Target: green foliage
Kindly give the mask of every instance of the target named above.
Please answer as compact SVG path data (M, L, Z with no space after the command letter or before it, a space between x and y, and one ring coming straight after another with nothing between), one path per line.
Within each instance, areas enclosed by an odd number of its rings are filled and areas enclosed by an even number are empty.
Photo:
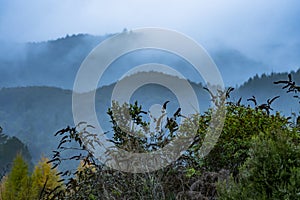
M227 180L229 172L230 171L222 170L218 172L204 172L200 175L202 176L198 176L193 181L192 177L190 180L192 180L192 184L189 186L189 190L180 192L176 194L176 199L215 199L217 192L217 186L216 188L217 183L223 181Z
M97 163L94 153L86 147L91 141L96 142L93 134L89 134L84 127L81 131L78 126L75 128L68 127L57 132L56 135L61 136L62 138L55 155L51 161L57 166L64 160L81 160L81 164L75 172L65 173L68 174L75 174L75 177L67 177L66 186L67 190L63 193L57 194L57 198L62 199L118 199L122 198L127 199L165 199L165 192L168 196L175 195L171 192L174 187L174 178L182 177L188 179L178 170L174 170L178 163L164 169L153 172L137 174L127 173L110 169L101 163ZM161 121L156 129L159 132L153 133L149 133L150 129L147 127L150 125L142 120L141 114L145 114L141 107L136 103L132 105L126 104L120 105L115 101L112 108L108 110L114 132L111 142L115 143L119 147L128 151L135 152L144 152L153 150L155 148L161 148L174 137L175 133L174 126L168 127ZM80 150L78 155L74 155L74 150L72 156L68 157L62 157L62 151L69 149L65 146L69 141L73 141L77 142L78 147L71 148ZM148 138L140 136L141 130L146 131L151 136ZM180 191L184 188L180 184L177 186ZM171 118L165 121L167 125ZM79 136L81 139L75 141ZM176 181L177 185L181 181ZM109 155L110 151L105 152Z
M11 166L11 162L12 163L14 158L16 157L18 153L21 154L24 159L29 163L30 163L29 167L30 169L32 165L31 162L31 157L27 147L17 138L15 137L10 137L2 133L2 130L0 126L1 131L0 132L0 180L2 176L1 172L3 171L4 173L8 171Z
M35 167L31 177L32 179L32 185L31 185L35 199L39 199L39 198L44 196L42 195L46 195L48 196L46 197L51 199L52 195L47 195L48 193L49 193L54 190L62 190L62 184L59 182L60 178L56 169L52 169L52 165L47 162L50 161L46 158L44 156L41 160Z
M31 183L31 179L29 175L28 169L28 165L27 164L20 155L17 155L17 156L14 161L13 164L11 171L8 175L6 181L5 179L4 187L5 185L5 190L3 191L2 198L6 200L24 200L28 199L28 200L32 199Z
M228 184L220 184L219 193L220 191L220 199L296 199L300 199L300 136L296 130L286 130L277 130L263 132L254 138L251 144L251 148L249 152L250 156L240 169L241 170L237 180L232 179Z
M14 135L27 145L34 162L38 161L41 155L46 155L54 149L59 141L50 134L54 132L59 128L73 123L71 101L72 91L49 87L24 87L20 88L2 88L0 91L0 120L2 125L5 124L6 135ZM273 85L272 82L277 80L286 79L287 73L279 74L276 73L263 79L259 77L252 81L236 89L232 95L237 99L243 95L243 101L252 95L256 96L258 101L265 100L272 96L279 95L282 97L273 105L276 110L282 111L285 115L289 115L292 109L295 113L298 108L298 103L295 99L291 98L294 94L285 94L285 91L280 91L281 85ZM105 128L109 127L109 117L104 117L110 102L110 95L115 85L110 85L99 89L96 94L96 101L100 106L96 105L96 112L100 114L101 126L103 124ZM200 110L203 111L207 109L206 103L209 99L208 93L203 90L201 85L192 83L191 84L200 100ZM156 87L151 88L147 97L143 96L139 96L139 102L145 102L143 106L148 106L159 97L154 95L158 92ZM300 69L292 74L294 78L299 80L300 76ZM15 155L9 157L11 162ZM163 101L162 96L158 101ZM173 97L168 100L173 100ZM27 157L23 155L25 159Z
M219 110L210 109L202 114L197 114L187 119L182 120L180 127L176 118L182 115L174 113L173 117L162 120L166 116L163 112L160 118L154 120L156 124L155 131L151 130L148 123L143 120L143 114L146 114L137 103L120 105L116 101L108 112L111 119L113 134L111 141L119 148L132 152L150 152L162 148L175 137L185 137L184 133L197 132L191 147L177 160L166 167L157 171L134 174L110 169L102 163L97 163L94 153L84 146L95 140L95 134L90 134L84 127L81 132L78 128L67 128L57 132L62 138L55 155L51 161L57 166L64 160L82 160L81 165L74 173L70 172L64 174L75 174L75 177L68 178L66 185L67 190L56 197L62 199L194 199L217 199L217 181L218 187L219 199L298 199L300 193L299 189L300 179L300 152L299 145L300 136L297 127L289 122L289 118L282 116L278 113L270 114L272 109L270 105L278 96L267 100L266 104L256 104L256 98L251 98L255 103L255 108L242 105L240 99L237 103L227 102L225 107L221 105L225 102L225 98L220 98L224 93L227 98L234 88L230 88L226 91L211 97ZM206 135L221 129L222 131L215 146L206 157L202 158L200 151ZM80 154L66 158L61 157L59 153L67 149L80 150ZM223 128L218 124L225 109L227 113ZM69 148L64 145L73 141L77 142L79 148ZM214 143L213 138L207 143ZM108 156L111 150L106 150ZM211 128L210 124L217 125ZM199 130L193 130L196 126ZM91 140L86 138L92 136ZM101 144L101 140L96 142Z
M15 159L11 170L9 174L2 179L0 186L0 199L3 200L35 200L48 199L54 196L50 194L55 190L62 190L63 188L60 183L59 178L55 169L50 169L52 168L51 164L47 163L49 159L43 158L35 167L34 172L30 175L27 164L20 154L18 154Z
M7 180L7 177L4 176L1 180L0 185L0 200L4 200L3 197L3 195L5 191L5 184Z
M203 159L199 159L197 152L203 141L203 137L210 123L212 110L194 117L190 122L197 121L199 125L198 134L193 145L180 159L163 169L150 173L136 174L126 173L109 169L103 165L95 162L92 154L86 157L75 157L84 161L76 172L76 178L70 178L66 186L69 192L64 192L60 198L69 199L117 199L121 198L146 199L184 198L188 197L215 198L216 194L216 182L225 180L223 187L219 186L220 199L248 199L252 197L248 193L254 193L253 199L285 198L290 199L297 198L299 182L299 133L289 125L288 119L279 114L271 115L262 110L229 103L226 107L227 115L221 135L214 149ZM113 111L137 107L134 112L140 112L142 108L137 105L116 105L109 113L113 122L116 143L120 148L128 146L128 140L135 139L127 134L118 126L116 118L121 118L125 115L113 115ZM131 143L127 150L135 150L137 146L143 151L150 151L146 148L148 141L144 139L144 143ZM74 129L69 128L59 132L65 138L62 132L70 132L73 138L82 134ZM186 120L182 128L189 129L189 124ZM234 177L228 181L229 171ZM126 126L132 127L130 122ZM131 119L130 112L127 117Z
M109 108L107 113L110 116L113 130L114 131L113 140L109 140L112 142L118 147L122 147L124 150L128 151L137 152L142 153L140 152L145 152L146 148L147 139L141 135L139 131L135 131L137 127L145 129L148 124L142 120L142 107L138 105L136 101L134 105L130 104L130 105L126 103L121 106L117 102L113 102L112 108ZM127 134L131 132L133 134Z
M243 106L229 105L225 107L227 110L226 117L223 129L218 141L210 153L202 160L197 161L202 167L211 171L218 171L222 169L229 169L234 175L238 174L238 169L245 161L249 155L249 150L253 138L263 132L286 129L288 124L287 118L281 116L277 113L276 115L269 115L264 111ZM201 116L200 121L199 138L203 138L205 136L210 120L210 111ZM192 152L196 152L200 149L202 140L199 140L191 149ZM194 157L196 160L200 157L198 155Z

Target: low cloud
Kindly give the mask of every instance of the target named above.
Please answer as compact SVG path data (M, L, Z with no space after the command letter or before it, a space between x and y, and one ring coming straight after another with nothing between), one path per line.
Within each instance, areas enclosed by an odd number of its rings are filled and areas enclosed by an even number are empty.
M249 1L229 0L225 1L217 0L207 1L189 0L191 1L169 0L160 1L156 0L137 0L117 1L91 0L87 1L77 0L46 0L42 1L34 0L21 1L15 0L3 0L0 4L0 41L26 42L31 41L43 41L63 37L68 34L87 33L97 35L119 32L126 28L131 29L151 26L168 28L177 30L195 39L206 48L211 49L226 46L240 51L252 59L260 60L267 64L277 56L283 56L275 58L280 60L284 58L290 61L289 67L295 69L300 57L288 52L300 48L300 29L299 25L300 17L300 1L294 0L279 1L281 0ZM287 70L282 68L285 63L275 64L269 68L274 71ZM270 48L275 45L276 49Z

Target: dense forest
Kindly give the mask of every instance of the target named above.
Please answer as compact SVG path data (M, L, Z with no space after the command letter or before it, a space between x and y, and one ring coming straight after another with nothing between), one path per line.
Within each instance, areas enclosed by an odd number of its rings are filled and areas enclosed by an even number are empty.
M38 162L42 155L49 156L49 152L56 146L58 140L52 137L53 133L67 125L74 125L72 114L72 91L58 88L48 87L22 87L18 88L2 88L0 91L0 117L1 125L8 135L17 137L28 146L30 152L34 163ZM279 111L282 115L289 116L294 116L294 114L298 114L299 106L296 101L279 86L273 84L274 81L283 79L287 77L287 73L276 74L269 75L255 76L233 91L230 99L237 102L241 96L242 98L241 102L245 105L255 106L250 102L246 100L254 95L259 103L265 103L268 98L279 95L281 97L273 103L274 112ZM151 104L161 104L167 100L171 101L169 107L174 110L178 104L175 96L167 89L154 84L149 84L138 90L134 93L131 103L136 100L143 105L144 109L148 110ZM114 85L114 84L102 87L97 90L96 97L96 109L99 120L106 131L112 131L109 121L109 117L106 113L107 109L111 106L110 99ZM206 111L210 104L209 99L209 95L203 88L201 84L190 83L196 92L200 105L200 111ZM300 71L291 73L295 80L300 80ZM154 95L158 93L163 95Z
M21 155L28 164L31 169L33 165L32 163L31 156L28 149L26 145L21 142L17 137L10 137L3 133L1 132L3 131L1 127L0 128L0 174L1 178L8 172L11 167L14 158L19 154Z
M266 64L246 56L237 49L223 48L208 50L224 78L227 89L214 95L204 87L206 83L190 69L190 63L167 52L149 50L127 54L125 58L116 59L105 73L99 83L95 98L95 111L104 132L110 142L120 149L135 153L145 153L158 152L168 145L180 148L171 142L178 137L185 139L191 130L196 133L188 149L184 149L180 156L163 168L135 173L126 172L108 167L98 156L93 149L93 145L104 143L94 136L92 125L84 123L74 124L72 110L72 89L75 77L81 63L91 50L102 41L114 35L95 36L80 34L45 42L20 44L1 44L0 53L0 145L0 200L31 199L212 199L300 199L300 116L299 88L300 70L291 72L264 74ZM200 113L190 116L182 116L177 97L167 88L157 84L147 84L137 89L131 97L130 102L121 105L111 101L113 90L119 78L132 66L136 66L149 62L155 62L171 66L184 73L196 94L200 105ZM226 117L217 142L208 155L203 156L202 146L206 141L206 135L211 134L210 124L218 120L214 114L226 110ZM113 159L120 166L126 165L131 169L135 169L134 163L140 160L123 161L124 158L109 148L103 153L106 160ZM161 116L157 119L151 119L149 108L155 104L163 105ZM131 127L137 127L147 133L147 137L140 132L135 132ZM121 128L117 118L126 119ZM169 158L162 154L163 162L167 162ZM134 135L124 131L124 126ZM165 78L173 78L168 75L164 74ZM129 114L123 111L130 110ZM226 105L221 106L220 101Z
M46 86L57 87L65 89L72 89L76 74L81 64L88 54L101 42L115 34L109 34L101 36L96 36L85 34L79 34L77 35L68 35L63 38L42 42L20 44L0 43L0 73L2 76L0 80L0 87L7 87ZM193 82L198 83L203 81L199 75L196 75L189 63L179 57L167 52L154 50L134 51L121 57L112 63L99 86L112 84L133 66L137 66L146 63L159 63L171 66ZM208 49L210 55L218 67L227 86L233 86L242 84L250 77L258 73L260 75L266 71L270 71L269 64L248 57L237 49L233 49L225 46L221 46L215 49ZM293 50L298 52L298 49Z
M162 149L176 137L184 138L192 124L197 124L196 136L190 146L178 159L160 170L137 173L124 172L107 167L104 163L99 162L93 148L86 148L90 142L100 142L91 133L92 127L87 124L65 126L60 130L52 132L47 137L55 143L47 155L48 158L40 157L34 168L30 169L28 161L24 161L24 155L18 154L12 164L11 169L2 179L0 190L0 199L131 199L300 199L300 154L299 109L298 111L300 86L295 81L300 71L289 74L273 74L269 76L254 77L237 89L229 88L225 91L220 91L214 96L208 97L216 107L209 107L202 113L187 117L180 114L180 110L173 106L164 105L165 109L172 114L148 138L130 134L119 127L116 116L128 119L128 127L132 127L130 121L144 130L149 131L149 123L144 120L145 107L137 102L121 105L114 103L107 110L103 111L108 118L113 135L111 141L118 147L130 152L145 153ZM221 112L226 110L226 116L220 137L214 147L207 156L201 157L201 147L208 132L214 112ZM284 95L284 103L290 101L295 108L292 113L284 115L276 109L275 104L283 99L277 95ZM105 154L108 158L114 155L117 163L125 163L113 150L108 149ZM246 88L249 83L251 90L247 96L240 99L238 94ZM257 95L253 89L257 81L261 83ZM119 111L128 110L130 115L123 115ZM59 167L70 162L74 163L63 168ZM57 91L69 93L65 90L53 89ZM265 93L260 92L265 85ZM42 89L40 88L22 88L26 89ZM3 89L7 92L14 89ZM8 136L1 136L7 140ZM52 97L57 99L57 94ZM38 127L42 131L44 127Z

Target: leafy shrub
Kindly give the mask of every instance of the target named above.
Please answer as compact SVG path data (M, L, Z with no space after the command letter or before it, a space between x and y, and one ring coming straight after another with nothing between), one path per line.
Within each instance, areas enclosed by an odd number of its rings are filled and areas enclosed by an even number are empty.
M232 179L228 185L224 184L220 184L219 191L220 199L296 199L300 199L300 134L295 130L291 130L286 129L275 131L277 130L263 132L254 138L249 153L250 156L244 164L244 165L240 167L240 173L237 180Z
M129 128L129 133L133 125L138 126L145 131L150 131L147 127L149 124L142 120L143 111L141 106L136 103L132 105L126 104L120 106L116 101L108 112L111 118L112 127L114 132L111 141L117 146L131 152L147 152L161 148L175 137L178 130L194 128L188 123L199 123L198 133L193 144L190 149L183 154L178 160L167 167L158 171L149 173L137 174L126 173L110 169L101 163L97 163L92 152L85 148L85 144L88 140L82 141L83 133L89 133L84 127L81 132L78 128L67 128L58 132L62 138L58 151L62 156L62 151L68 149L64 145L76 140L82 152L77 156L72 156L68 159L84 160L94 171L86 169L79 173L77 169L76 177L68 179L66 187L70 189L70 193L64 193L62 198L92 198L103 199L118 198L122 197L126 198L149 199L158 198L154 194L159 194L160 198L164 197L176 198L177 194L187 194L191 193L203 196L209 198L215 198L216 190L215 182L219 179L218 178L211 182L199 191L194 187L196 183L205 182L208 174L215 174L220 171L229 171L236 177L239 171L239 167L245 162L250 155L249 152L252 142L257 136L264 132L279 130L286 130L288 126L288 122L286 118L281 116L277 113L275 115L271 115L261 109L252 108L232 103L226 105L227 114L220 138L210 153L203 160L198 153L205 135L211 122L211 116L214 111L211 109L204 113L193 116L190 120L186 120L182 122L181 129L178 129L178 125L175 120L174 126L170 128L165 128L168 126L162 126L154 133L150 133L151 139L129 134L124 129ZM69 158L54 157L53 161L56 167L62 160L66 160ZM120 129L118 122L124 123ZM130 112L123 112L128 109ZM205 194L202 194L205 189Z
M245 161L249 156L249 151L252 139L257 136L262 132L286 129L288 125L287 119L277 113L274 115L269 115L265 112L261 110L243 106L244 105L231 105L226 106L227 111L225 122L220 136L216 144L209 154L203 159L198 160L200 156L196 154L193 158L206 170L215 172L226 168L236 176L238 173L238 169ZM200 117L200 121L199 138L203 138L206 133L210 118L210 112L208 112ZM193 145L190 150L192 152L198 152L201 146L201 140L197 140L199 141Z
M188 178L184 175L184 171L180 166L180 160L163 169L154 172L136 173L128 173L111 169L103 164L98 162L92 150L85 146L95 141L94 135L89 133L90 129L86 129L91 126L82 124L84 128L76 127L72 128L68 127L57 132L56 135L62 138L55 152L55 154L50 162L54 163L54 167L58 166L62 161L73 160L81 160L81 166L75 171L68 170L62 173L65 177L66 185L66 190L62 193L55 193L56 197L60 199L158 199L175 198L177 192L185 190L188 187L181 183L186 183ZM149 124L142 120L141 116L144 112L139 104L124 104L120 106L116 101L112 108L108 110L111 120L112 126L114 133L110 141L119 147L132 152L146 152L161 148L171 140L175 136L178 125L174 118L180 113L176 111L172 118L167 119L164 125L157 127L157 132L153 133L149 133L150 138L140 137L140 135L128 134L128 132L132 132L133 126L138 126L146 131L151 131L147 127ZM63 157L65 151L73 150L71 156ZM74 140L78 145L75 147L69 147ZM123 122L122 129L117 122ZM109 149L106 155L111 155ZM124 131L124 128L128 128L128 131Z
M227 170L222 170L218 172L205 172L200 176L198 176L196 180L191 184L188 191L183 191L178 193L176 197L176 199L214 199L217 195L217 186L216 188L217 183L223 181L227 181L227 180L229 176L229 171Z
M240 105L240 100L236 103L228 102L226 106L221 109L226 109L227 113L224 125L222 132L214 148L205 158L201 157L200 149L210 124L219 120L218 115L216 119L211 119L215 111L211 109L204 113L193 116L188 120L183 120L180 128L176 120L181 115L176 111L172 117L167 119L167 124L156 127L155 132L150 132L149 123L143 121L142 115L146 113L138 103L119 105L116 101L108 112L110 116L113 130L113 135L110 140L118 147L131 152L149 152L162 148L176 136L178 130L182 132L190 132L193 124L199 124L196 137L191 146L180 158L165 168L152 172L134 174L110 169L103 164L98 162L92 151L86 148L86 144L93 142L95 135L90 133L86 128L79 130L78 126L73 128L68 127L57 132L56 135L62 137L54 156L49 162L53 162L55 167L65 160L82 160L82 165L74 173L69 170L63 173L66 179L66 191L55 194L57 198L62 199L173 199L177 198L200 199L217 199L216 181L226 180L225 186L219 186L220 199L229 199L252 199L285 198L297 197L299 181L299 154L295 153L299 148L299 135L288 122L288 118L282 116L278 113L270 114L270 103L279 97L274 97L265 104L257 105L254 109L249 106ZM62 152L68 150L79 150L77 155L72 155L66 158L61 157ZM134 126L141 130L148 131L150 138L144 137L137 132L132 131ZM76 142L79 147L72 147L64 146ZM222 105L224 99L217 101L216 106ZM227 180L231 172L232 180ZM252 191L256 196L249 195ZM106 155L111 155L109 149ZM260 164L261 160L267 163ZM285 163L294 163L289 166ZM284 150L290 148L289 152ZM230 95L226 91L226 96ZM157 121L161 122L159 117Z

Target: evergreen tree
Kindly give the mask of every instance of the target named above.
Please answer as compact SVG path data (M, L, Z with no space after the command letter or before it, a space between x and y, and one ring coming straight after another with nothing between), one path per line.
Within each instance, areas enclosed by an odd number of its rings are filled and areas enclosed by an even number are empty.
M52 165L47 162L49 161L47 158L43 157L40 162L36 165L32 175L32 190L34 191L34 195L36 199L40 199L39 198L44 191L44 195L47 191L51 191L55 189L55 188L60 189L61 189L61 184L58 182L61 178L57 175L58 173L56 169L51 169Z
M2 129L0 126L0 178L1 180L1 175L4 175L10 168L14 158L16 157L18 153L22 155L22 156L28 164L29 162L29 169L32 169L31 156L28 149L26 145L20 141L17 137L10 137L7 135L2 133Z
M3 196L2 198L6 200L31 200L32 198L31 183L31 179L28 173L29 173L28 169L28 165L24 160L20 154L19 153L13 162L13 165L11 171L8 175L7 178L4 183L5 190L3 192Z
M2 178L2 179L0 183L0 200L4 200L3 195L4 190L5 192L5 183L7 179L7 177L5 176L3 177Z

